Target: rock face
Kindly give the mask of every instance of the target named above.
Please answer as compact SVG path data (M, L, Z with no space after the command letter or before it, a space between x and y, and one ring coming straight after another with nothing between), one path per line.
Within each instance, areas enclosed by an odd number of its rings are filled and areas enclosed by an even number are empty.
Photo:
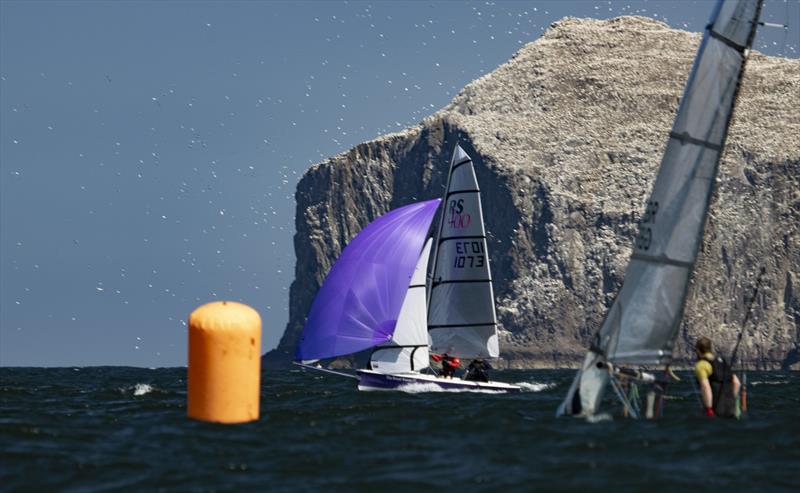
M441 196L454 143L459 142L474 159L484 205L501 337L502 364L512 367L564 367L577 365L622 283L639 215L643 212L701 35L681 31L645 17L623 17L604 21L567 18L553 25L540 39L525 46L496 71L467 85L449 105L412 128L368 142L310 168L298 185L295 246L298 264L290 295L290 319L280 346L265 357L266 365L290 361L306 315L323 278L347 242L375 217L406 203ZM800 61L769 57L754 52L749 59L729 137L679 336L676 364L685 363L695 337L706 333L727 353L741 328L758 270L767 269L739 354L747 364L759 368L797 368L800 355Z

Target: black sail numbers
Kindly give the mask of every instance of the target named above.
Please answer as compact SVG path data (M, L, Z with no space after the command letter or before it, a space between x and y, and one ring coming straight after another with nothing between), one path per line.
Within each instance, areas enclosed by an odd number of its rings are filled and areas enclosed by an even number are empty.
M649 249L652 242L652 228L656 221L656 216L659 206L659 202L650 200L647 204L644 214L639 224L638 232L634 242L637 250L647 252Z

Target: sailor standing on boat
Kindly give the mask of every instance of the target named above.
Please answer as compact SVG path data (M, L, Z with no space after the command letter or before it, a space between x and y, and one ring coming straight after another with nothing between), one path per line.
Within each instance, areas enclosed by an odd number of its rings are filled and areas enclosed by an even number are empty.
M700 388L701 398L704 409L705 415L711 417L715 416L722 417L737 417L736 399L739 394L740 382L725 359L721 357L712 355L712 341L707 337L702 337L697 340L695 347L698 359L695 368L695 375Z

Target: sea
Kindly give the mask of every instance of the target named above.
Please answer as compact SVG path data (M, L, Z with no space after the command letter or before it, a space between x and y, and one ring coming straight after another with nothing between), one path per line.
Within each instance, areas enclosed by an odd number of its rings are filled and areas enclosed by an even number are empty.
M749 411L744 420L703 418L689 373L679 373L683 381L672 383L662 418L652 421L625 419L611 398L605 404L610 413L590 422L581 418L555 418L555 411L575 372L568 370L509 370L493 372L493 379L520 384L525 391L516 395L467 392L437 392L423 385L404 392L359 392L353 380L306 370L263 371L260 420L248 424L224 425L196 421L186 417L186 368L85 367L81 368L0 368L0 492L370 492L607 492L800 492L800 372L748 372Z

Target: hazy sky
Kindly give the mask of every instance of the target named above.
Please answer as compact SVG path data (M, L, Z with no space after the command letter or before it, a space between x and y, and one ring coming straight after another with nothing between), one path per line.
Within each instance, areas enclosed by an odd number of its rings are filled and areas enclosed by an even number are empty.
M217 299L237 299L258 309L264 321L264 350L276 346L287 321L288 289L293 277L294 187L307 166L370 138L411 125L448 103L461 87L509 59L523 44L535 40L549 24L565 16L606 18L633 13L655 17L681 29L701 31L714 4L707 1L653 2L223 2L58 2L1 0L0 5L0 366L114 365L173 366L186 364L186 317L197 305ZM766 3L765 19L791 23L790 31L761 29L756 44L760 51L797 58L800 4L779 0Z

